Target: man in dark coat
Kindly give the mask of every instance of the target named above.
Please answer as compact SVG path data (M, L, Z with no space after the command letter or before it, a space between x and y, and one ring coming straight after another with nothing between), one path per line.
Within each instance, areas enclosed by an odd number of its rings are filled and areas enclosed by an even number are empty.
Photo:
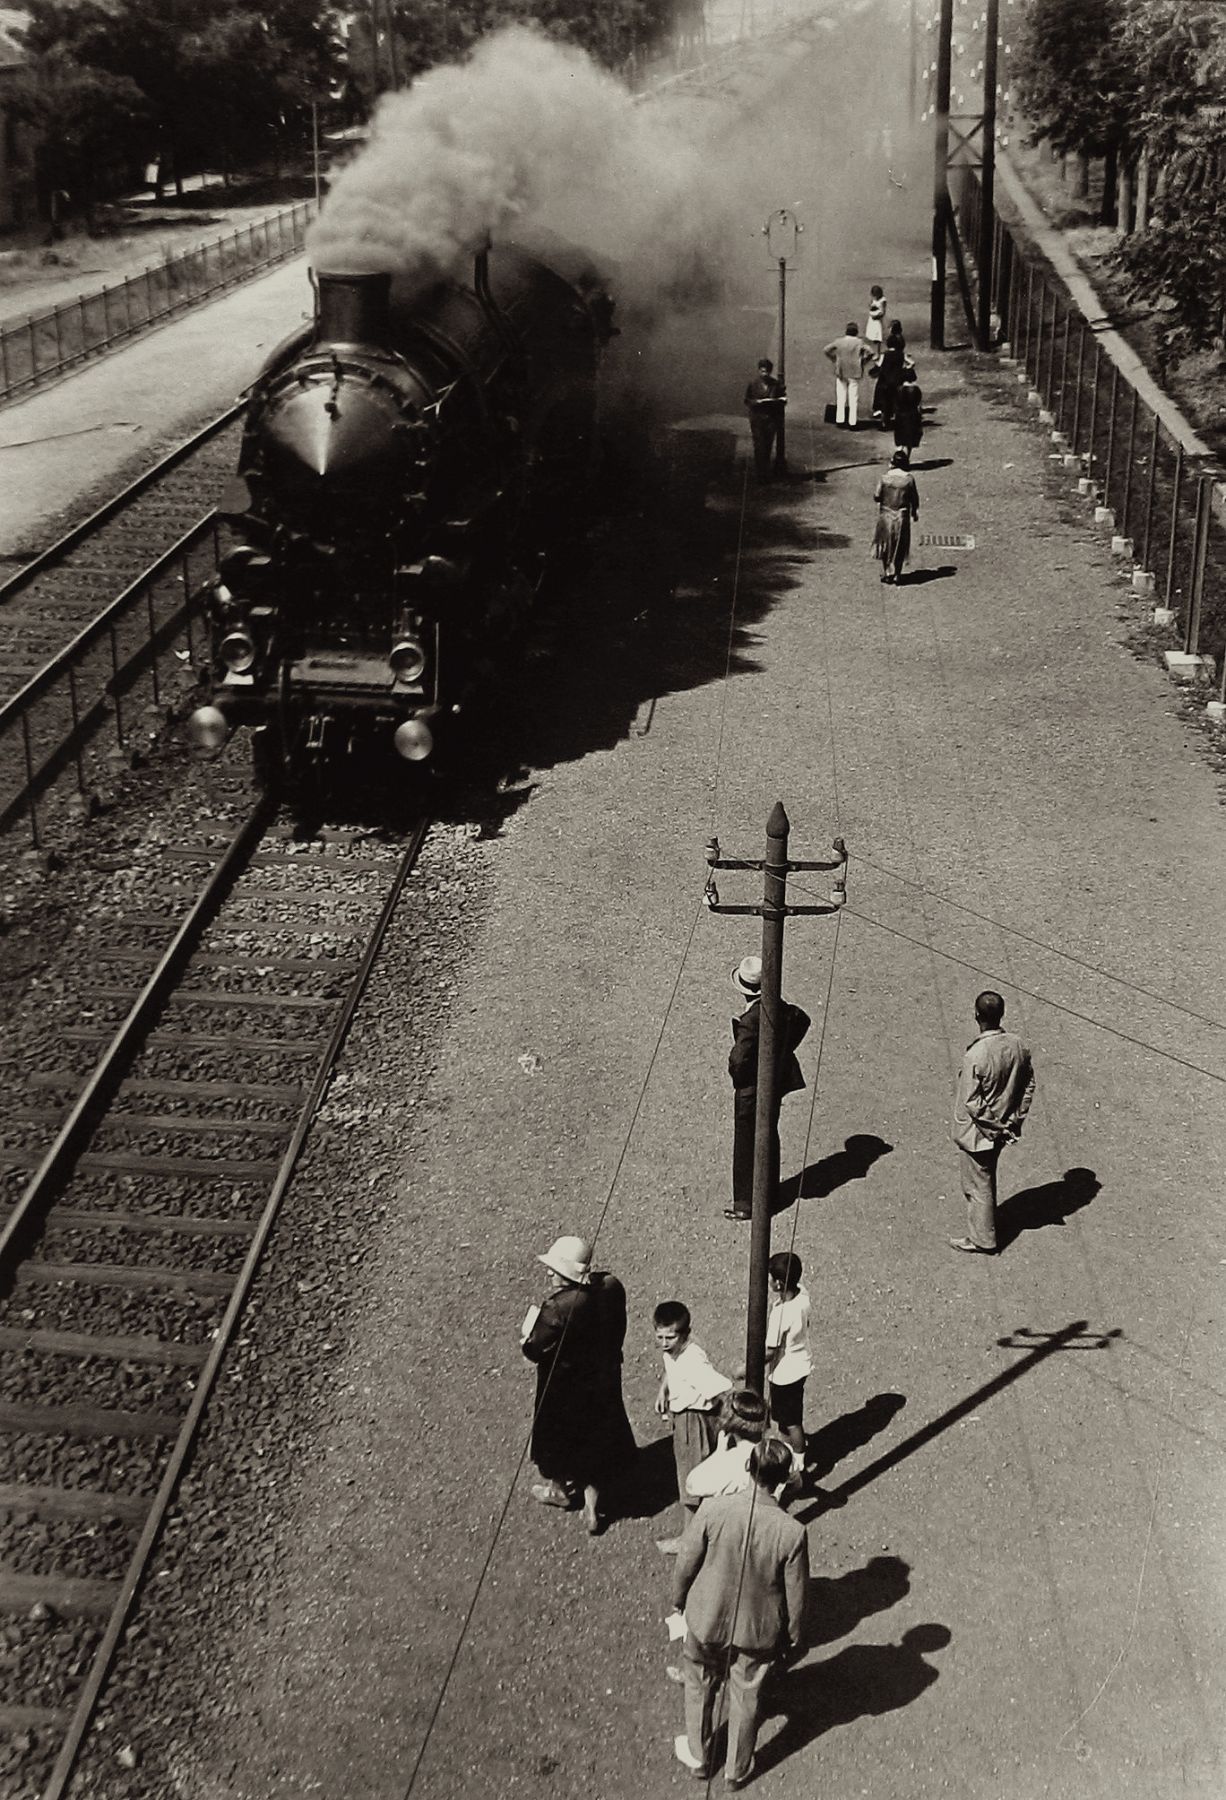
M762 957L750 954L733 971L733 983L747 1003L740 1017L732 1022L733 1044L727 1065L734 1089L733 1202L725 1211L725 1217L747 1220L751 1217L761 999ZM783 1097L806 1086L795 1052L810 1027L810 1017L799 1007L783 1001L776 1036L778 1078L770 1143L771 1165L770 1188L773 1206L777 1193L780 1167L779 1112Z
M615 1471L623 1470L634 1451L633 1434L625 1412L621 1390L622 1345L627 1324L623 1284L606 1272L591 1273L591 1248L579 1237L563 1236L538 1258L549 1272L548 1293L540 1307L529 1309L522 1345L523 1355L538 1366L530 1455L543 1479L530 1490L539 1503L571 1509L582 1489L584 1520L590 1534L602 1529L601 1491Z
M746 386L744 402L748 413L753 445L756 477L760 483L771 479L773 459L783 422L785 402L785 385L773 375L773 364L769 358L761 358L757 365L757 376Z

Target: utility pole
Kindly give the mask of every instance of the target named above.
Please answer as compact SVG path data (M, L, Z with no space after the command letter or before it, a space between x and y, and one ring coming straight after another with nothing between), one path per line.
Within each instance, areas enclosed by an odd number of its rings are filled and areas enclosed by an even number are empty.
M767 239L770 253L778 268L778 350L777 377L786 395L786 290L788 262L797 260L798 235L803 229L792 210L782 207L771 214L762 229ZM786 473L786 457L785 410L781 410L775 445L775 471L780 474Z
M945 349L946 258L949 200L947 167L948 160L951 77L953 0L940 0L934 112L934 180L932 234L932 262L930 316L930 346L935 349Z
M718 838L713 837L705 847L708 872L704 898L710 912L759 916L762 920L762 976L757 1074L746 1352L746 1383L758 1393L765 1395L765 1356L771 1224L775 1198L771 1148L778 1108L779 1050L777 1035L782 1006L782 976L785 920L788 916L836 913L845 903L846 848L841 837L833 839L834 860L790 862L788 855L790 824L781 800L776 802L767 821L765 855L761 861L721 858ZM715 869L750 870L763 872L763 898L760 905L721 905L714 877ZM793 906L786 905L787 875L794 871L837 871L828 904Z
M986 0L981 167L981 198L977 254L978 276L978 341L980 350L987 351L991 346L991 330L994 242L994 189L997 69L999 28L999 0Z

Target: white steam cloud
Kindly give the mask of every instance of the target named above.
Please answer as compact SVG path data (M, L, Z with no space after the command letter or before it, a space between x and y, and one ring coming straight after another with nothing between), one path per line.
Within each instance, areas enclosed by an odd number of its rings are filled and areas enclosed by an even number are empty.
M702 156L653 108L634 105L626 88L577 49L558 45L523 27L511 27L485 38L466 62L430 70L405 93L384 96L375 114L369 144L336 178L307 246L314 266L338 273L390 269L413 291L460 267L490 235L528 238L540 228L592 249L624 271L638 276L637 286L703 239L707 226Z

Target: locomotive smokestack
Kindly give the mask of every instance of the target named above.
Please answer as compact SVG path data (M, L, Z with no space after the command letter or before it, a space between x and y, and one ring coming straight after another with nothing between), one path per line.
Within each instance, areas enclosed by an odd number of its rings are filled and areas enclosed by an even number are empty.
M390 342L390 272L340 273L317 271L318 296L317 341L328 343L346 343L385 346Z

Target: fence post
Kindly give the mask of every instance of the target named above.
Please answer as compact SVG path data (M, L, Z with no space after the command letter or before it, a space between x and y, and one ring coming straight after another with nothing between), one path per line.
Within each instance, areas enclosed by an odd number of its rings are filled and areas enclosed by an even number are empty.
M31 833L32 845L37 850L40 846L40 837L36 802L34 794L34 780L32 750L30 735L29 710L22 712L21 719L26 775L27 809Z
M30 380L34 381L38 373L36 345L33 327L33 315L27 315L26 324L26 329L28 337L28 349L30 365Z
M1102 483L1102 494L1105 506L1111 506L1111 474L1116 453L1116 395L1120 390L1120 364L1114 361L1111 365L1111 411L1107 416L1107 472Z
M1079 327L1076 372L1076 387L1071 436L1072 446L1074 453L1079 453L1079 442L1086 331L1086 322L1083 316L1079 315Z
M1101 344L1096 338L1094 350L1093 383L1092 388L1089 427L1088 449L1090 473L1094 476L1094 465L1097 461L1096 440L1098 404L1101 358Z
M70 703L74 741L79 727L79 707L76 683L76 666L70 663L68 669L68 676ZM83 757L81 743L76 741L75 758L79 793L84 794L85 786Z
M1198 475L1193 543L1193 556L1188 614L1185 628L1184 651L1193 655L1198 654L1204 583L1209 533L1210 503L1214 474L1202 470Z
M1170 609L1173 589L1177 544L1178 519L1184 464L1184 451L1181 441L1177 446L1169 531L1164 605Z
M1135 435L1138 401L1137 391L1134 385L1131 389L1131 396L1125 465L1124 489L1119 530L1121 536L1127 537L1130 508L1132 472L1135 447Z
M53 308L54 337L55 341L55 367L57 371L62 369L64 361L62 341L61 314L61 309L59 305Z
M1057 422L1059 428L1063 431L1065 414L1070 331L1071 323L1071 309L1065 310L1062 347L1059 398L1059 408Z
M1027 264L1026 273L1026 294L1024 316L1024 344L1022 356L1024 370L1029 374L1029 362L1031 342L1031 325L1033 274L1033 264Z
M0 375L3 385L3 392L6 396L11 390L11 383L8 356L8 330L0 330Z
M1156 470L1160 438L1160 427L1158 414L1154 413L1152 421L1142 552L1139 566L1148 572L1150 565L1151 528L1156 481Z
M115 626L112 622L109 627L112 674L112 679L109 685L113 701L117 736L120 747L126 746L121 697L119 689L119 669L118 650Z
M154 585L151 580L146 591L146 607L151 655L150 669L154 706L161 706L158 656L156 646L156 616L154 606Z
M1042 395L1042 360L1047 290L1043 282L1040 287L1039 302L1038 329L1036 343L1034 386Z

